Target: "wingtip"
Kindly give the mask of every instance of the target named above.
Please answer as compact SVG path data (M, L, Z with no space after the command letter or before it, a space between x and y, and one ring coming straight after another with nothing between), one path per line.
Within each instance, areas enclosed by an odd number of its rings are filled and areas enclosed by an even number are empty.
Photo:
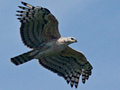
M18 11L18 10L15 12L22 13L24 12L22 11Z
M70 81L67 81L67 83L68 85Z
M18 6L20 8L24 8L22 6Z
M22 14L16 14L16 16L18 16L22 17L24 15Z
M85 84L85 80L82 80L83 84Z
M22 4L25 5L28 3L21 1Z
M76 90L78 86L79 85L75 85Z
M73 88L73 84L71 84L71 88Z
M20 8L22 6L17 6Z
M21 18L16 18L19 20L21 20Z

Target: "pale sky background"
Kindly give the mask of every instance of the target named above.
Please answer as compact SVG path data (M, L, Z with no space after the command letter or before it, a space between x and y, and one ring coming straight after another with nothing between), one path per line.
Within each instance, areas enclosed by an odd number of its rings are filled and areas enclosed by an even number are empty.
M40 6L48 8L54 16L58 19L59 23L59 28L61 35L65 37L70 36L71 36L75 37L78 41L77 43L70 45L71 47L84 53L90 63L91 63L93 67L92 74L85 84L82 84L81 79L80 77L79 84L77 90L119 90L120 88L120 0L24 0L24 2L26 2L35 6ZM76 90L75 87L71 88L62 77L60 77L56 74L49 71L38 64L37 60L33 60L27 63L23 64L19 66L16 66L10 62L10 58L16 56L25 52L29 51L30 49L23 45L23 44L20 37L19 31L20 23L15 15L16 13L17 15L16 10L20 10L17 6L22 5L20 0L0 0L0 56L0 90Z

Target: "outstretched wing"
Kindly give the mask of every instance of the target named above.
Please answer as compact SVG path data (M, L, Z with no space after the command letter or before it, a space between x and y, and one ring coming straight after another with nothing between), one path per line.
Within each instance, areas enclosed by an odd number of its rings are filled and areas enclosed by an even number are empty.
M58 30L58 22L57 20L51 13L48 9L40 7L41 6L35 7L33 6L24 2L21 2L22 4L26 6L26 7L19 6L19 8L23 9L25 11L16 11L22 14L18 14L16 15L20 17L17 19L19 19L21 23L20 32L23 43L27 46L31 48L35 48L39 46L40 44L45 43L53 39L57 39L61 37L61 36Z
M76 88L77 88L79 80L80 75L82 74L82 82L85 83L85 80L88 79L91 74L92 67L91 64L90 64L82 53L72 49L73 48L67 47L66 49L59 54L49 57L47 57L39 59L39 63L44 67L54 72L55 73L56 73L60 76L64 77L64 78L67 82L68 84L69 82L72 88L74 84Z

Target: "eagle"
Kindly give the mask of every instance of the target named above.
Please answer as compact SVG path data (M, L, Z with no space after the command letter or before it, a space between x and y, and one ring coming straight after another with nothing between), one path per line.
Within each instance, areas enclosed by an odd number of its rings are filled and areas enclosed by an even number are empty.
M73 49L68 45L77 42L77 40L73 37L62 37L59 32L58 27L58 21L52 13L46 8L41 7L39 6L35 7L27 3L23 2L20 2L26 7L21 6L17 6L23 10L16 11L20 14L15 14L18 16L18 20L21 22L20 31L21 38L24 45L30 48L31 50L27 52L20 55L14 57L10 59L12 63L16 64L14 65L19 65L34 59L37 59L40 65L49 70L64 78L68 84L70 84L71 87L75 86L76 89L78 86L80 75L82 78L82 82L85 83L86 79L87 81L92 72L93 67L91 65L87 60L84 54L83 53Z

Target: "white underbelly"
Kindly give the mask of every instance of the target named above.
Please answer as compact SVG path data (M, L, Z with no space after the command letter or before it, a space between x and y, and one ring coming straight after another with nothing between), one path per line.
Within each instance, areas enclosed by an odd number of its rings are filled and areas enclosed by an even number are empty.
M64 45L56 45L58 46L53 46L44 51L38 53L34 58L36 59L40 59L42 57L46 57L57 54L58 53L59 53L67 47Z

